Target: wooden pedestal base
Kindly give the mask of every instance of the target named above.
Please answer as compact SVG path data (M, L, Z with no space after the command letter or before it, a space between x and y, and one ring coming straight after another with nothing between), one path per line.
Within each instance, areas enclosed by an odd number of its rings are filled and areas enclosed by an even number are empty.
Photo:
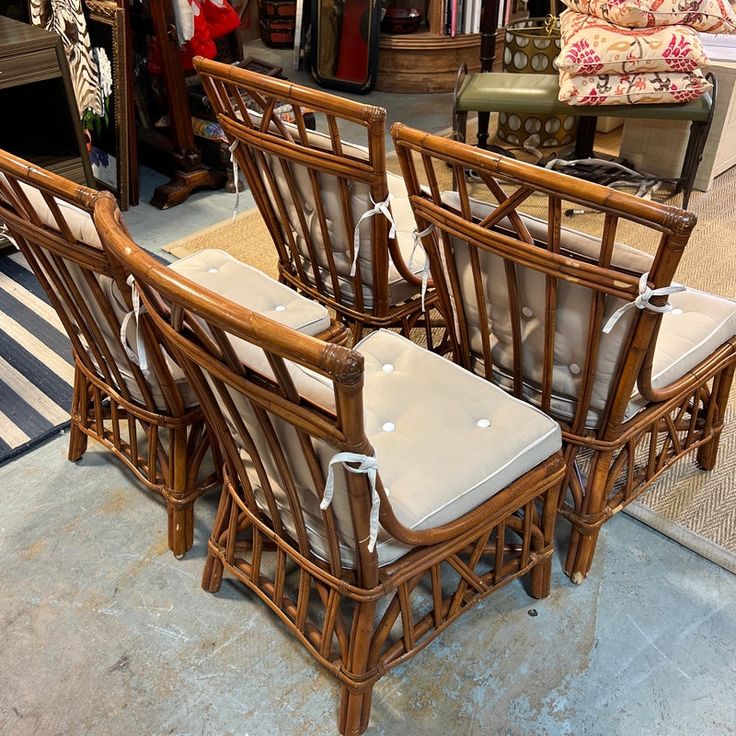
M221 189L224 185L227 177L224 173L208 169L198 169L190 172L175 171L168 183L160 186L156 189L150 203L153 206L163 210L181 204L197 189Z
M406 35L393 35L383 34L380 39L377 83L376 89L382 91L421 93L442 92L452 90L459 65L466 63L470 71L478 71L480 67L479 54L480 38L478 34L459 35L454 37L442 36L429 33L417 33Z

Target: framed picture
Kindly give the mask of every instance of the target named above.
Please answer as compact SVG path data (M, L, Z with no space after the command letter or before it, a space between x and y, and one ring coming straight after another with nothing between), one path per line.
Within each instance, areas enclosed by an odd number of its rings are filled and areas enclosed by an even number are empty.
M93 174L99 186L109 189L115 194L121 210L125 210L132 204L137 204L138 194L136 139L133 121L132 72L132 59L127 4L126 0L84 0L89 16L88 28L93 52L100 74L100 83L104 100L102 116L89 113L83 119Z

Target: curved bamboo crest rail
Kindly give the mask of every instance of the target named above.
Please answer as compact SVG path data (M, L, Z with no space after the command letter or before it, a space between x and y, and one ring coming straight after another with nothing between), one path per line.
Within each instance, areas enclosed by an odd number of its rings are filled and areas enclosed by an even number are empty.
M95 216L107 248L125 271L134 274L156 330L184 368L225 456L225 482L209 545L202 587L217 592L224 570L244 584L269 606L307 650L342 683L339 733L357 736L367 729L373 684L389 669L413 656L473 604L514 578L530 574L532 594L541 598L549 593L553 533L559 484L565 473L561 456L553 456L475 509L446 525L419 531L405 527L396 517L378 471L374 482L380 501L380 524L385 533L406 547L406 553L390 564L379 565L378 552L369 544L372 490L368 476L335 466L335 498L322 509L328 461L340 452L374 455L364 430L363 389L363 357L357 352L294 332L200 288L157 263L134 246L114 221L119 215L110 201L100 200Z
M590 568L601 524L639 495L679 458L696 449L699 464L707 470L713 468L736 359L736 338L731 338L693 369L668 386L655 389L651 372L662 315L648 309L629 309L607 336L603 331L613 306L633 302L640 296L642 271L648 271L644 285L655 291L669 287L696 220L694 214L533 166L395 123L392 133L419 230L429 229L422 242L429 255L435 286L450 322L456 361L521 397L529 399L560 421L566 443L568 495L559 511L573 523L565 571L580 583ZM569 245L578 236L561 227L563 200L603 215L602 234L585 254ZM642 269L635 266L648 256L619 245L615 237L625 220L647 227L658 246L656 254ZM571 341L583 344L584 360L576 366L575 390L560 390L560 355L568 352ZM483 208L469 196L466 173L470 169L478 176L490 207ZM437 169L449 166L459 187L453 197L439 190ZM546 203L546 222L523 217L523 205L531 198ZM537 297L536 338L530 337L532 312L523 300ZM667 303L666 293L646 298L656 309ZM571 320L570 303L573 298L583 301ZM602 361L614 366L605 376Z
M174 374L171 363L152 334L148 318L141 314L137 332L149 365L143 368L137 355L123 349L120 339L122 321L133 308L130 288L125 282L125 275L113 269L100 244L90 213L96 201L109 196L76 184L0 150L0 216L49 297L71 341L75 370L69 453L69 460L78 460L86 450L88 436L96 440L124 462L147 487L162 495L168 505L169 547L179 557L193 545L193 504L197 496L215 484L216 476L200 477L200 468L211 443L199 407Z
M385 216L372 216L361 222L361 216L389 197L385 155L385 109L356 102L288 82L198 57L193 61L228 140L234 146L232 155L242 170L278 252L280 280L332 308L352 327L356 342L365 327L399 327L405 335L420 324L425 326L430 347L433 339L419 296L423 281L407 265ZM427 314L437 300L431 288L426 297ZM321 134L309 129L308 121L316 117L317 128L328 132ZM360 252L356 254L355 231L360 221ZM289 116L290 124L282 120L283 113Z

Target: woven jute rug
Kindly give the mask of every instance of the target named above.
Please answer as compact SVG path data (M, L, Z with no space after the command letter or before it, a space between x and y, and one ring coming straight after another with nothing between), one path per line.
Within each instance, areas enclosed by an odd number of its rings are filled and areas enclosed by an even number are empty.
M736 390L734 387L721 441L718 465L711 473L701 471L693 461L683 460L671 469L638 500L627 508L627 513L732 572L736 573ZM736 167L717 178L713 189L707 193L694 192L689 207L700 220L678 269L677 279L691 287L708 291L729 298L736 298ZM256 210L240 214L233 223L229 220L171 244L164 249L178 257L206 248L220 248L272 275L276 274L276 254L265 224ZM653 254L657 246L641 226L625 224L619 228L618 239ZM603 218L595 215L581 215L565 221L565 225L594 234L601 234ZM615 154L620 137L616 131L597 138L596 149ZM525 202L522 209L532 215L545 218L547 201L532 199ZM395 155L389 155L387 164L390 170L400 173ZM450 189L451 179L449 171L440 185ZM669 200L673 204L680 204L680 195ZM563 202L563 210L574 206ZM469 140L473 133L472 123L469 127Z

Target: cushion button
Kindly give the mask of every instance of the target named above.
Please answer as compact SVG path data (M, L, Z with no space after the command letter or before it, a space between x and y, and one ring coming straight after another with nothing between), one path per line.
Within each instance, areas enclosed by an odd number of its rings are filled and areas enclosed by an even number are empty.
M382 366L382 368L383 372L388 373L389 373L394 371L394 367L392 364L388 363Z
M218 269L213 267L208 269L208 273L217 273L218 271Z
M680 308L674 308L671 310L671 314L674 315L678 316L683 314L684 313L682 309Z
M528 306L524 306L523 308L522 306L521 312L524 317L528 319L532 317L533 317L533 311Z
M483 419L479 419L476 423L476 426L480 428L486 428L490 427L491 423L487 418L481 418Z
M283 305L278 305L275 307L275 311L277 312L281 312L286 310L286 307Z
M386 432L391 432L395 431L396 427L396 425L392 422L385 422L382 426L382 430Z
M574 375L578 375L581 373L581 369L579 365L575 363L570 363L569 368L570 372Z

